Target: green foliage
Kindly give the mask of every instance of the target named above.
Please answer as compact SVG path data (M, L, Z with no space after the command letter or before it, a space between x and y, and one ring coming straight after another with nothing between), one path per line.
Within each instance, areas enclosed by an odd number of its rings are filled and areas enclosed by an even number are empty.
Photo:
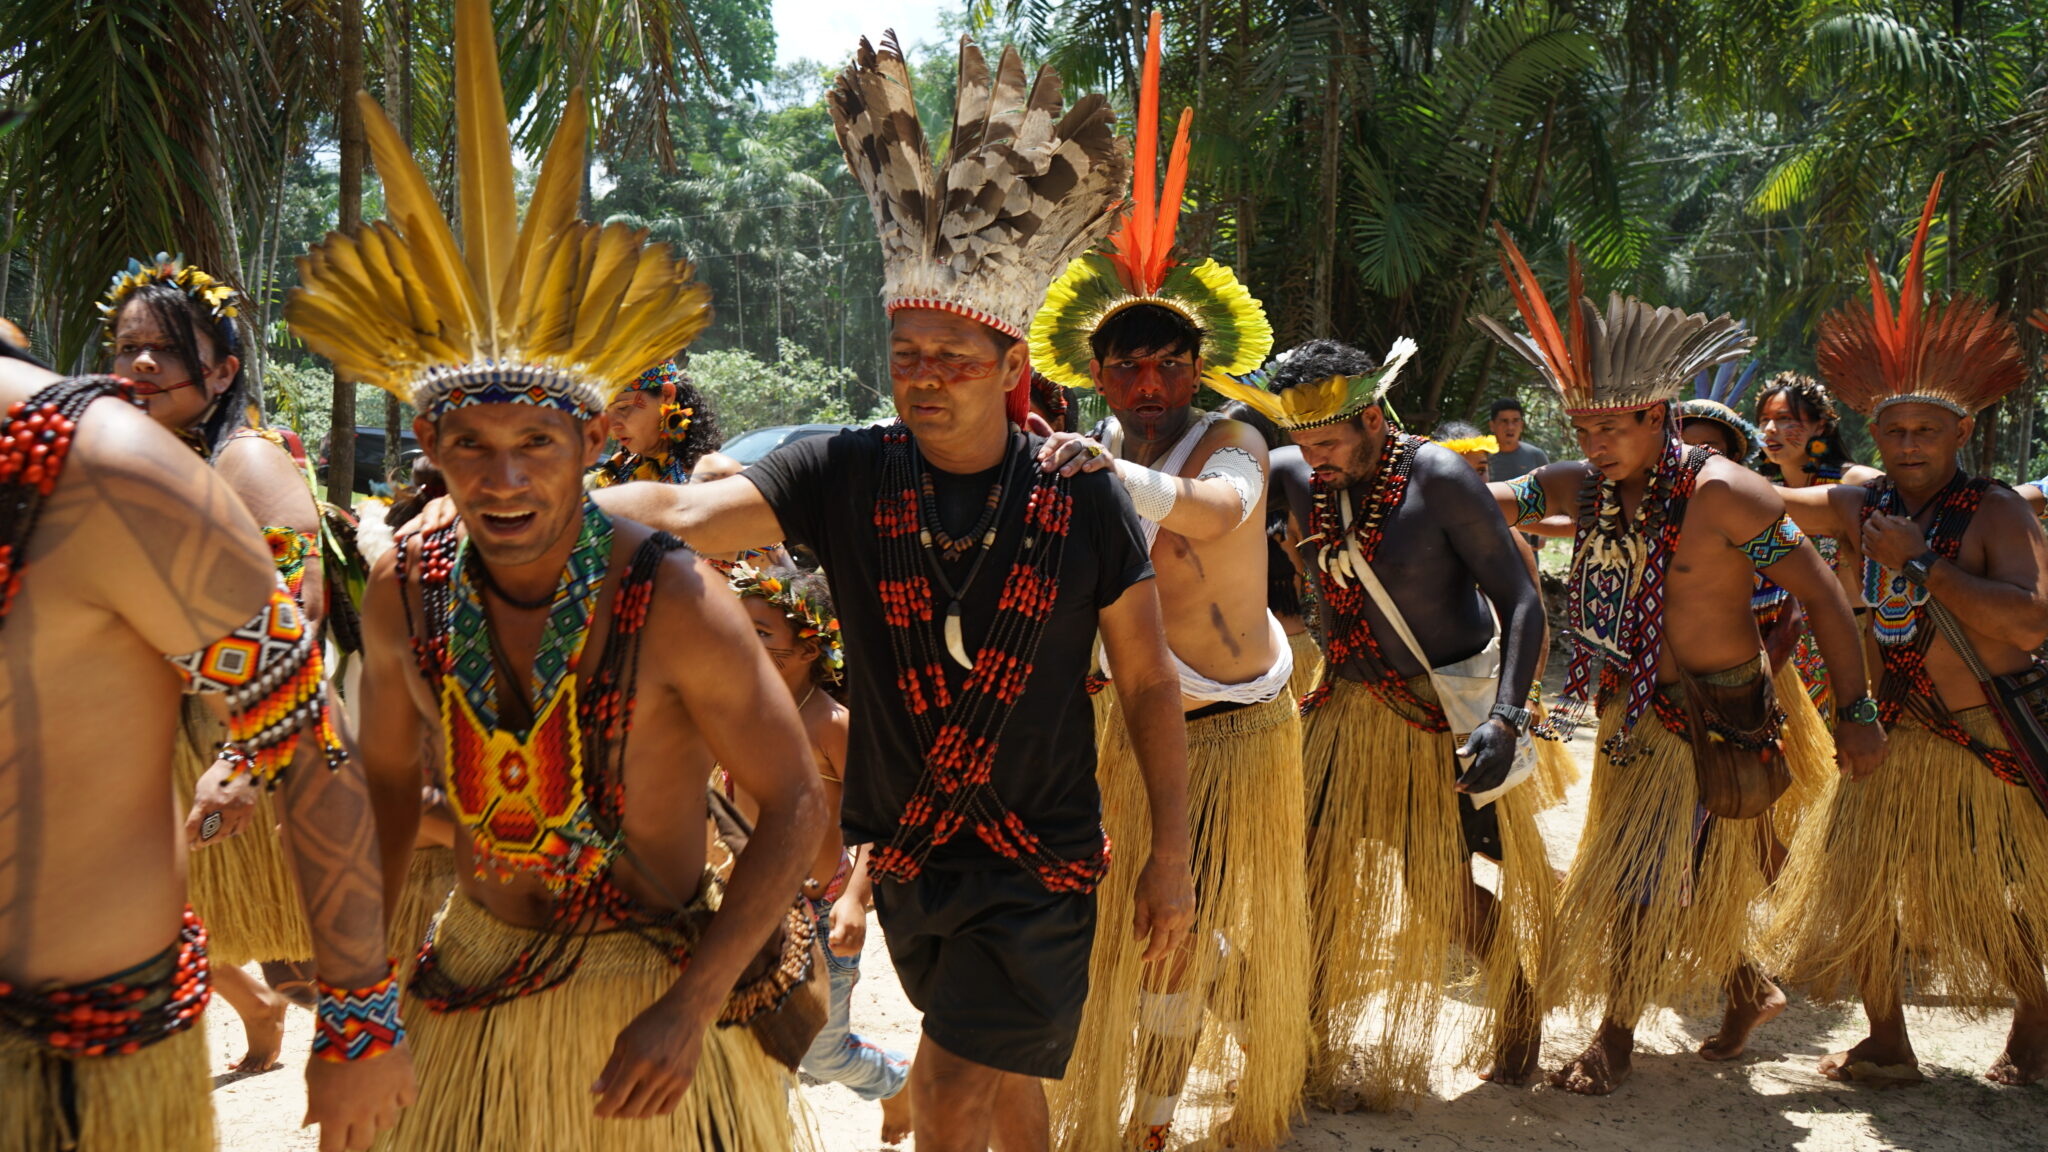
M742 349L696 352L689 357L688 368L693 384L710 398L728 438L762 427L808 423L864 423L891 413L888 398L862 389L852 373L806 354L800 346L786 339L781 341L776 361L765 361Z

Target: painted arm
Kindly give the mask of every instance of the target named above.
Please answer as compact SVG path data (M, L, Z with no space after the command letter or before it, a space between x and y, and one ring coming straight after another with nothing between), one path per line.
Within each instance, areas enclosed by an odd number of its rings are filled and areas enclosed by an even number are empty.
M1706 519L1759 572L1782 587L1799 603L1833 679L1837 701L1845 704L1870 694L1864 647L1848 599L1838 579L1787 512L1782 491L1749 471L1731 466L1700 490ZM1886 738L1880 725L1844 723L1836 727L1837 766L1845 776L1859 780L1875 770L1885 757Z
M736 859L721 906L694 947L691 961L668 991L621 1032L594 1087L599 1117L634 1118L666 1114L674 1109L693 1080L705 1030L714 1024L741 974L791 908L828 820L810 743L789 692L777 676L736 598L709 586L692 560L677 554L662 565L648 634L661 640L643 649L643 658L659 658L691 721L737 786L758 802L758 818L745 851ZM645 688L641 708L657 703Z
M1116 670L1117 692L1146 789L1151 825L1151 853L1137 882L1134 936L1147 942L1144 960L1160 960L1170 955L1192 920L1194 908L1188 818L1185 724L1178 678L1165 639L1155 582L1148 579L1132 586L1099 614L1099 626L1109 665Z
M1572 534L1579 490L1586 473L1586 466L1580 461L1566 461L1546 465L1521 477L1485 485L1507 525L1518 530L1546 536L1564 536Z
M682 539L700 554L723 555L776 544L784 539L782 528L760 489L743 477L732 477L711 482L680 485L640 482L598 489L591 496L611 515L633 520Z

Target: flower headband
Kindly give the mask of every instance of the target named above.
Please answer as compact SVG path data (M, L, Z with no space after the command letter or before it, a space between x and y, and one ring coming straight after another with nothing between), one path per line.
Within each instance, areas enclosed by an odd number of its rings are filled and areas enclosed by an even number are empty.
M113 276L103 302L99 305L106 344L111 351L116 321L121 308L137 290L154 283L166 283L175 287L206 308L219 327L231 351L239 342L232 322L238 314L237 303L241 295L239 291L199 268L185 263L182 252L175 257L160 251L149 266L131 257L126 270Z
M742 598L760 598L780 609L795 628L798 639L818 639L828 684L835 686L843 680L845 661L839 623L836 617L827 617L818 606L796 589L793 582L765 573L745 563L738 563L728 577L732 590Z

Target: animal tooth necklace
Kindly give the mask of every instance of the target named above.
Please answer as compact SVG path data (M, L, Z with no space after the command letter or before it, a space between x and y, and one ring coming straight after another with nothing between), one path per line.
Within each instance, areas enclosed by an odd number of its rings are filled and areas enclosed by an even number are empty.
M999 473L985 501L981 517L967 533L956 539L946 534L940 523L934 481L913 441L912 447L919 475L919 539L927 565L948 602L944 623L944 639L949 656L962 668L971 671L975 666L964 645L961 601L977 580L997 538L996 526L1007 500L1008 488L1004 474L1011 465L999 466ZM946 561L955 561L972 550L975 556L963 581L956 587L945 570Z

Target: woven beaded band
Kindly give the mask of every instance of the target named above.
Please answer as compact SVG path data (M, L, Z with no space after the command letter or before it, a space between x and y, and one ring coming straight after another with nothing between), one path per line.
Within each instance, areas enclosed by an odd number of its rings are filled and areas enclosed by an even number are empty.
M400 987L393 959L383 980L365 989L340 989L316 979L316 1027L312 1047L314 1057L334 1063L371 1059L390 1051L404 1039L405 1031L400 1015Z

